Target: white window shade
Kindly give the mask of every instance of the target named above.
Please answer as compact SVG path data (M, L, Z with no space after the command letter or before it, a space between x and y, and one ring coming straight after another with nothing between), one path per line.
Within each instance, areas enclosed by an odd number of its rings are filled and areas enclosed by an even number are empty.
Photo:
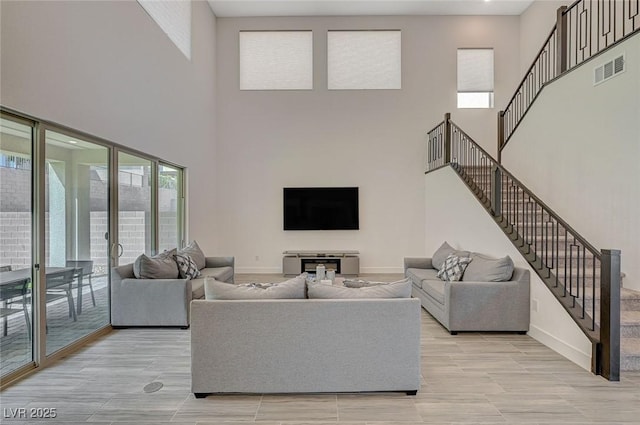
M311 31L241 31L239 35L240 83L240 90L313 90L313 36Z
M364 89L401 89L401 31L329 31L327 36L328 48L328 89L333 90Z
M494 88L494 66L493 49L458 49L458 64L457 68L458 72L457 82L458 88L458 92L474 93L475 92L493 92Z
M191 0L138 0L138 2L167 35L184 55L191 60Z

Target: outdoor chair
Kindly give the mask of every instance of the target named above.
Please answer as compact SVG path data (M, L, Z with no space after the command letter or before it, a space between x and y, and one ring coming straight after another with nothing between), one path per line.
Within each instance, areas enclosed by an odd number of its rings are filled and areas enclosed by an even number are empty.
M75 277L78 273L77 269L70 268L62 271L51 273L47 273L46 278L46 302L48 303L63 298L67 299L69 306L69 317L73 317L73 321L77 321L76 310L72 293L73 283Z
M82 310L82 297L80 294L83 288L82 287L88 284L90 291L93 306L96 306L94 291L92 285L93 264L93 260L66 260L66 267L74 267L78 272L75 277L82 277L82 279L78 279L77 288L77 314L81 314ZM88 279L84 278L88 277Z

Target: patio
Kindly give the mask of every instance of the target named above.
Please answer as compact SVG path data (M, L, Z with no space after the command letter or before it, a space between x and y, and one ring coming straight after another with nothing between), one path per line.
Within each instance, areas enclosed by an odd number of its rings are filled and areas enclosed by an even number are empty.
M82 313L77 316L77 321L73 321L69 314L68 302L64 299L60 299L47 304L47 353L52 353L62 348L76 340L104 326L109 320L107 275L96 275L92 280L96 303L96 307L92 304L89 286L83 286L83 294ZM24 317L22 313L18 312L6 318L7 322L7 335L0 336L0 351L2 355L0 362L0 374L3 375L31 361L32 356L31 349L31 343L29 339ZM29 316L32 321L32 310L29 306ZM77 291L73 291L73 297L77 300Z

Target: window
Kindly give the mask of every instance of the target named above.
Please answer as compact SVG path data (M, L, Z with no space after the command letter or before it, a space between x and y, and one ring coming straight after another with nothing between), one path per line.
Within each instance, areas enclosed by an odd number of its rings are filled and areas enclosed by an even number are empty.
M138 2L167 35L184 55L190 60L191 58L191 0L166 1L148 0L138 0Z
M493 108L494 100L494 56L493 49L457 49L457 100L458 108Z
M333 90L366 89L401 89L401 31L393 30L376 30L372 31L329 31L327 36L328 50L328 89Z
M313 40L311 31L241 31L239 36L240 76L240 90L313 90Z

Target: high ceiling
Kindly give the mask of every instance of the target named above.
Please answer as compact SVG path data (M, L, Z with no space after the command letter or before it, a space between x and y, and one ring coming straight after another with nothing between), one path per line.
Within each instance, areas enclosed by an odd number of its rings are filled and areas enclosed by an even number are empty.
M277 16L348 16L355 15L359 16L378 15L520 15L534 0L207 0L217 17L254 17Z

